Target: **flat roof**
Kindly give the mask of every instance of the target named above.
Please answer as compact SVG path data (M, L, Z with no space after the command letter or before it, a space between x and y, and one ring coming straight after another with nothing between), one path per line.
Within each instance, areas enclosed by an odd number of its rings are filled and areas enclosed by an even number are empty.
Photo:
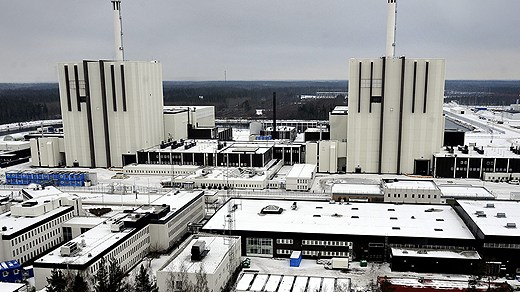
M63 223L63 226L69 227L78 226L89 226L93 227L98 225L102 223L108 219L106 217L88 216L89 217L81 216L75 216Z
M83 265L93 260L100 255L130 234L136 228L126 228L119 232L111 232L111 221L107 221L107 224L100 224L68 242L76 242L80 248L78 252L71 256L61 256L61 250L62 244L35 261L35 267L40 263L49 264L60 264ZM113 220L120 219L126 216L126 214L119 214L111 218ZM84 239L85 246L82 246L82 242Z
M412 180L392 179L384 179L384 183L383 186L389 189L423 189L436 190L438 189L434 182L430 180Z
M21 291L22 288L25 288L25 284L18 283L14 283L0 282L0 290L3 292L12 292Z
M161 269L162 271L175 272L180 272L183 267L188 273L196 273L203 269L205 273L211 274L215 273L218 268L221 264L226 264L227 260L225 258L231 247L239 242L239 237L208 236L200 236L197 238L193 238L185 248L179 253L167 264ZM201 240L205 241L206 248L210 250L205 257L200 261L191 261L191 248L197 240ZM232 241L232 246L230 243Z
M303 178L310 179L312 178L313 174L316 170L316 165L312 164L294 164L290 171L289 172L286 177L289 178Z
M235 213L234 230L247 231L280 232L353 235L431 238L472 239L475 238L451 206L443 205L389 204L385 203L356 203L332 204L325 202L297 201L297 210L290 210L294 201L273 200L235 199L231 203L237 205ZM203 230L227 230L225 219L231 201L229 201L204 225ZM261 209L269 205L275 205L285 209L281 214L261 214Z
M485 187L466 185L437 185L441 191L443 197L456 198L463 198L467 199L471 198L482 199L496 199Z
M3 236L7 236L12 235L25 229L33 228L30 226L42 224L48 221L52 218L57 216L61 213L68 210L72 210L74 208L71 206L62 206L36 217L32 217L12 216L10 212L5 213L0 215L0 227L5 227L8 229L5 231L1 231L0 234Z
M517 211L520 210L520 201L492 201L458 200L457 201L464 211L478 227L485 236L505 236L520 237L520 213ZM508 222L516 224L516 227L507 227ZM500 213L504 215L496 216Z
M327 277L313 276L273 274L257 273L245 272L237 282L236 291L238 292L251 291L286 292L292 291L305 292L313 292L317 291L324 292L333 292L336 286L350 287L350 279L348 278Z
M383 195L380 184L360 184L338 183L333 184L331 192L334 194L341 194L364 195Z
M480 260L481 258L477 251L460 251L438 250L411 249L391 248L392 255L402 257L410 257L433 258L460 259L476 260Z

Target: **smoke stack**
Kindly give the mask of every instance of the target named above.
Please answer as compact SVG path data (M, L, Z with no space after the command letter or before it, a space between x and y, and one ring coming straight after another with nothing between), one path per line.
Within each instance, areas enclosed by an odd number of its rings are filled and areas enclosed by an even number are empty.
M273 126L272 137L273 139L277 139L278 137L276 121L276 92L273 92Z
M122 32L122 26L121 9L120 11L121 5L121 1L119 0L111 0L111 2L113 6L113 20L115 40L115 60L122 61L124 60L124 53L122 37L123 33Z
M396 22L396 18L397 14L396 1L398 0L388 0L387 23L387 34L386 53L386 57L389 58L394 58L395 56L395 44Z

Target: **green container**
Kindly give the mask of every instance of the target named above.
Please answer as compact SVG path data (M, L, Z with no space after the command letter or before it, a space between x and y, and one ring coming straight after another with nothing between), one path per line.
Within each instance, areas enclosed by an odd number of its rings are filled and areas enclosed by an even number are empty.
M360 263L360 267L367 267L367 261L365 260L361 260Z

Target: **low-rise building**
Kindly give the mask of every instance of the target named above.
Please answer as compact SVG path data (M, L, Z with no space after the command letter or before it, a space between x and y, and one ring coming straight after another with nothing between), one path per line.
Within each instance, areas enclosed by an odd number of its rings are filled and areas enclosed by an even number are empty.
M221 291L227 284L235 270L240 266L241 260L240 254L241 246L241 242L239 237L231 236L199 236L188 239L185 243L160 269L157 273L157 282L160 292L174 291L186 285L185 281L189 282L193 284L197 283L197 275L201 273L205 274L208 286L210 292L214 292ZM193 253L199 253L200 257Z
M412 203L433 204L446 203L442 198L442 193L434 182L430 180L413 180L391 179L382 179L382 188L384 196L384 202L403 203Z
M310 164L294 164L289 172L286 177L286 190L302 191L306 191L310 190L314 182L316 171L316 165Z

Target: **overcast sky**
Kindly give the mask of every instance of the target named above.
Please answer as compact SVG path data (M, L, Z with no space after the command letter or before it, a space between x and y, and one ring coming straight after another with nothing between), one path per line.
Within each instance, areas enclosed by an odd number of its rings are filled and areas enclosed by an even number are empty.
M122 0L125 58L131 60L159 60L163 65L163 80L223 80L225 70L228 80L315 80L348 79L348 59L362 57L379 57L385 54L386 28L386 0L188 0ZM520 79L520 0L398 0L397 39L396 56L404 55L410 58L447 58L447 79ZM2 0L0 6L0 82L57 82L56 63L62 61L76 61L84 59L114 59L112 12L110 0Z

